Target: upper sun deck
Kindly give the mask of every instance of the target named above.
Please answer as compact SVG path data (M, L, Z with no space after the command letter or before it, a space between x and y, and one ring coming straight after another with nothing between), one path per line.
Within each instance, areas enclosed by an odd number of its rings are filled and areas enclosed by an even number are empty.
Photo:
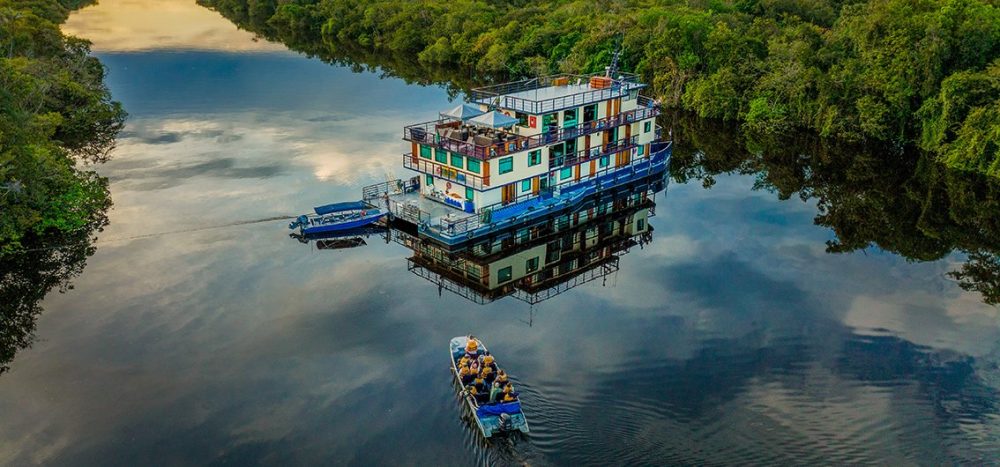
M603 73L584 75L560 75L541 77L473 89L469 95L470 102L537 115L552 112L626 96L647 86L639 81L637 75L629 73L620 73L612 79L601 80Z

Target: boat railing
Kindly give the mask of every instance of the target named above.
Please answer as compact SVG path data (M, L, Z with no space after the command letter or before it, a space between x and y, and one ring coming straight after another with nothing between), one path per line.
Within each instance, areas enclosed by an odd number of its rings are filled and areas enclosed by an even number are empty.
M411 153L403 154L403 164L405 168L432 175L458 183L462 185L476 189L481 189L489 184L484 182L484 178L480 176L464 172L460 172L455 168L445 164L415 156Z
M566 180L554 182L545 189L536 194L530 192L517 196L506 202L500 202L483 206L477 210L478 215L476 220L479 224L472 222L467 223L473 230L483 223L488 223L494 217L504 214L510 210L517 210L520 203L541 197L559 196L565 189L569 189L580 182L574 176ZM597 178L606 186L618 185L619 179L630 179L637 173L648 170L651 161L646 159L630 162L628 166L616 166L612 164L605 168L598 170L592 174L588 174L586 178ZM606 177L615 172L621 172L612 178Z
M472 101L487 100L509 94L533 90L546 87L559 85L560 83L567 84L576 80L589 83L590 78L596 76L603 76L603 72L587 74L563 74L538 77L523 80L480 87L472 89L469 96ZM618 72L614 78L615 82L626 84L639 84L639 76L633 73Z
M550 169L558 169L572 166L587 162L621 152L632 149L638 146L638 135L626 138L600 145L578 151L572 155L567 155L560 158L550 159L549 164Z
M412 192L419 189L419 180L415 177L405 180L400 179L390 180L362 187L362 200L368 202L384 198L391 195L406 193Z
M531 136L520 136L509 134L513 138L486 145L478 144L442 135L442 131L446 128L457 130L461 123L454 120L442 119L404 127L404 140L437 147L466 156L484 160L494 157L541 147L571 138L579 137L658 116L660 111L650 98L645 98L639 108L623 112L616 115L581 123L571 127L558 129Z

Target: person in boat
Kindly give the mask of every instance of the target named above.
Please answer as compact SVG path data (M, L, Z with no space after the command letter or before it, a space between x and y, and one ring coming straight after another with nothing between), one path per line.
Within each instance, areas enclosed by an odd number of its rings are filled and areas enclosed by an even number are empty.
M476 374L472 384L480 393L486 393L490 387L486 383L481 372L480 374Z
M459 369L459 377L463 385L466 386L470 384L473 380L475 375L471 371L470 367L467 364Z
M468 366L471 362L471 360L467 355L463 355L459 361L458 366L460 367L464 366Z
M508 383L508 377L504 370L500 369L497 374L495 381L505 387Z
M498 382L494 382L491 387L489 398L489 404L497 403L503 392L502 386Z
M501 401L505 403L509 402L513 402L518 400L518 393L513 391L513 387L511 383L507 383L503 390L503 395Z
M488 393L484 390L476 387L476 385L469 385L466 389L468 394L475 400L477 406L486 403L489 397Z
M482 358L482 366L491 368L494 373L498 369L493 356L486 352Z
M479 354L478 343L475 339L470 336L468 340L465 348L466 352L466 356L472 359L478 359Z
M496 374L490 366L483 366L480 374L485 383L489 387L495 381Z

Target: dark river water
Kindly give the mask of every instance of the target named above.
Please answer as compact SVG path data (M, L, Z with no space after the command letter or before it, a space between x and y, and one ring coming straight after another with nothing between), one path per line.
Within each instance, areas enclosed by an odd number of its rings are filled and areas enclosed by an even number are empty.
M810 142L757 151L764 144L739 140L738 132L684 119L672 123L677 143L670 185L657 195L651 242L620 252L615 270L532 305L509 295L481 305L413 273L407 265L413 251L375 235L362 247L327 251L289 238L285 218L326 202L358 199L360 186L407 174L400 165L402 125L431 119L453 104L445 89L330 65L253 38L220 16L184 0L105 0L74 15L66 30L94 41L94 50L109 69L109 86L131 115L112 160L97 169L110 180L115 206L86 266L62 294L55 288L42 299L33 345L18 352L0 381L0 464L109 465L214 464L702 464L995 464L1000 456L1000 328L997 308L952 273L966 268L987 278L977 288L987 291L997 251L997 184L889 155L858 155ZM461 414L444 355L449 338L470 333L484 339L520 388L531 435L483 441Z

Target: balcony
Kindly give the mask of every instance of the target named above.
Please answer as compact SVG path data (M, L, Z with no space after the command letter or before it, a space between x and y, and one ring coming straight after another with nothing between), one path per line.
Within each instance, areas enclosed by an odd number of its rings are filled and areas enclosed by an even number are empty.
M563 140L575 137L579 137L658 116L660 112L651 99L639 95L638 100L639 108L612 116L532 136L521 136L503 131L483 131L481 135L475 128L469 128L454 120L443 119L404 127L404 140L437 147L460 154L482 160L557 143Z
M488 183L484 183L484 178L473 174L461 172L447 165L417 157L415 162L412 153L403 154L403 163L404 167L421 173L428 174L444 179L450 180L465 186L475 189L482 190L484 186L488 186Z
M601 145L578 151L571 155L565 155L562 159L562 164L557 160L550 159L549 164L549 169L556 169L563 168L587 162L634 148L638 146L637 140L638 136L633 136Z
M586 75L556 75L478 88L471 91L470 100L476 103L533 114L539 114L551 112L625 96L647 86L639 81L637 75L629 73L621 73L612 81L610 86L605 88L594 88L589 85L590 78L604 74L597 73Z

